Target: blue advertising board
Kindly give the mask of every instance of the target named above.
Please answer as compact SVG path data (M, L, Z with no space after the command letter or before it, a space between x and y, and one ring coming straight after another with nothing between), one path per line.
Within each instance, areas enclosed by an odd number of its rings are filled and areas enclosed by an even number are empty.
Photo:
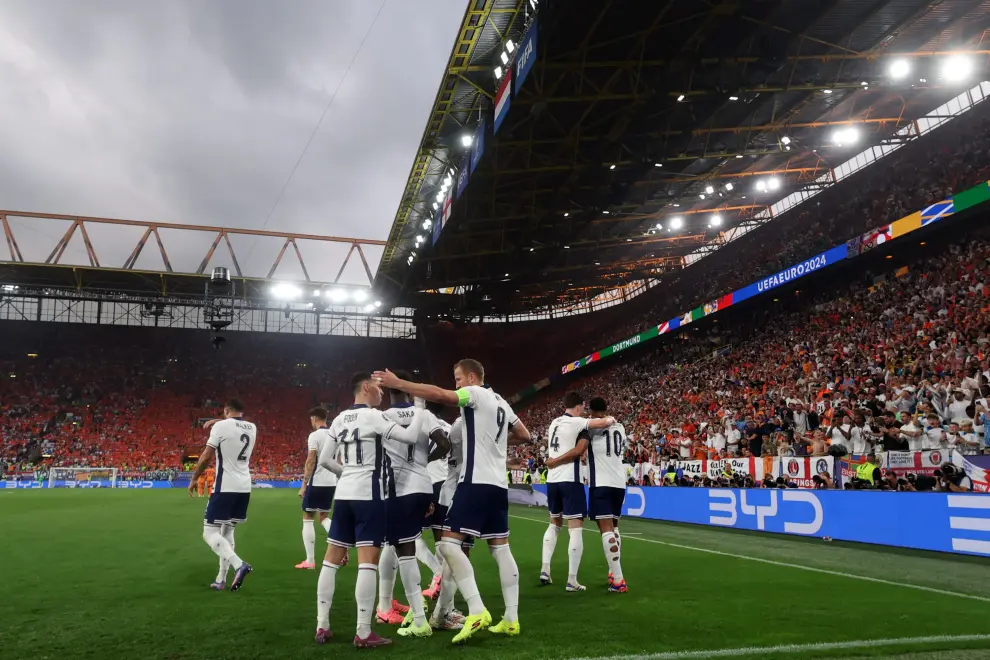
M757 281L732 293L732 304L737 304L742 301L770 290L789 283L799 278L817 271L847 258L848 251L845 245L840 245L807 259L784 270Z
M622 515L677 522L806 536L829 537L833 539L934 551L990 556L990 494L906 493L874 491L840 491L789 489L729 489L628 487Z
M158 480L118 480L115 487L126 489L143 489L188 488L189 483L188 479L178 479L174 481ZM91 479L82 481L60 480L55 481L55 488L71 488L88 489L111 488L111 481L107 479ZM0 490L33 489L49 488L48 481L6 480L0 480ZM254 489L290 488L299 489L303 483L300 479L293 481L257 481L252 484Z
M514 89L517 94L533 66L536 60L537 36L538 31L537 22L534 20L518 47L518 53L514 62L515 74Z

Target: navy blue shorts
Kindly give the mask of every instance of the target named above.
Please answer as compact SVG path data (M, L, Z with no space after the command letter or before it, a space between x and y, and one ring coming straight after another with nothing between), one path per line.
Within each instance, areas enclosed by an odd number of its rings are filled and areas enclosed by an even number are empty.
M364 501L352 500L336 500L328 538L328 543L342 547L381 547L385 539L386 525L386 515L385 502L381 500Z
M386 536L388 543L394 546L414 541L422 536L422 530L427 520L427 512L432 501L432 495L427 493L419 493L404 496L390 497L386 502Z
M443 530L448 513L448 507L440 504L435 504L433 514L429 517L424 525L424 529L427 528L438 530Z
M306 488L302 503L302 510L308 512L330 512L335 491L335 487L331 486L313 486L311 485Z
M444 530L468 535L483 539L504 538L509 536L508 519L508 492L506 488L485 484L460 483L457 487L443 527Z
M432 484L433 492L433 501L435 505L439 504L441 490L445 482L441 481Z
M547 493L548 507L550 515L556 517L562 515L566 520L587 517L587 503L584 484L569 482L567 483L553 483L547 484Z
M599 486L601 487L591 487L589 491L589 516L591 520L608 519L618 520L620 518L625 495L625 489L613 487Z
M246 521L250 496L250 492L244 493L220 493L211 494L204 516L205 524L218 525L229 523L240 523Z

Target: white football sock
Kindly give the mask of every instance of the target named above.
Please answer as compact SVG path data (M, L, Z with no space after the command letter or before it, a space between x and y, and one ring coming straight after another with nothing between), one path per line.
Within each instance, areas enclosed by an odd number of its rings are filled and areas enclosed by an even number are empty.
M620 531L618 527L614 527L614 534L616 538L616 540L620 547L621 549L621 536Z
M328 516L320 523L322 527L323 527L327 534L329 534L331 525L331 518Z
M549 575L551 570L550 566L553 554L555 549L560 528L551 523L545 533L543 538L542 563L542 567L541 571Z
M306 555L306 562L314 563L315 557L315 534L314 521L311 519L304 519L303 521L302 536Z
M226 538L232 549L235 549L234 536L234 526L229 524L225 524L221 526L221 535ZM219 568L216 582L221 583L225 583L229 567L228 562L221 557L219 560Z
M379 581L378 588L379 602L378 609L383 612L387 612L391 610L394 593L394 588L398 566L398 559L394 549L391 545L384 544L382 548L379 563Z
M609 567L609 571L612 575L617 583L623 579L620 560L620 549L615 532L606 532L602 534L602 543L605 556Z
M363 639L368 637L371 632L371 621L375 598L377 565L371 564L359 564L355 588L355 598L357 605L357 623L356 632L357 636Z
M418 562L415 556L403 557L398 559L399 570L407 600L414 617L413 625L420 626L426 623L421 584L421 574Z
M438 621L453 609L454 597L457 590L455 581L449 565L441 555L441 591L433 615L433 619ZM438 542L437 547L441 547Z
M318 629L330 630L329 617L334 593L336 576L339 565L333 564L328 561L324 561L318 579L317 594L318 612L317 625Z
M518 568L508 544L494 546L490 546L491 553L497 563L505 608L504 619L509 623L518 622L519 582Z
M421 538L417 538L415 542L416 548L416 558L428 568L434 576L439 575L441 570L439 561L429 549L425 541Z
M203 535L203 539L218 556L236 570L240 568L243 562L235 553L233 548L229 541L223 536L219 527L212 525L204 525Z
M441 540L437 547L450 567L454 579L462 595L467 602L470 615L480 615L485 608L476 583L473 568L468 558L464 553L459 540Z
M568 561L569 566L568 573L568 584L579 584L577 581L577 576L583 552L583 527L569 528Z

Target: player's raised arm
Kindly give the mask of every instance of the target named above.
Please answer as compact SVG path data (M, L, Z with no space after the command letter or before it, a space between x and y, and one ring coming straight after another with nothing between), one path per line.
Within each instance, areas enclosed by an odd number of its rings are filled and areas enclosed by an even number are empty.
M383 371L376 371L371 375L381 386L390 389L399 390L424 400L453 406L461 405L458 393L452 390L446 390L437 386L420 383L415 383L401 379L387 369Z
M609 417L590 419L587 427L592 430L599 430L607 428L616 423L614 417L609 416Z
M392 439L407 445L413 445L418 442L421 432L424 418L423 411L418 410L414 413L412 421L407 428L393 422L382 414L382 427L381 434L383 438Z

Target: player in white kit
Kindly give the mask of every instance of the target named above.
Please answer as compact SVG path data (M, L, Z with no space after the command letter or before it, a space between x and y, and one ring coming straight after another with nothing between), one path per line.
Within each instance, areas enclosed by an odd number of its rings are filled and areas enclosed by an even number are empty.
M589 445L592 431L605 428L613 424L615 420L611 418L589 420L584 417L585 406L582 394L571 392L564 397L565 414L555 419L549 426L547 495L550 523L543 539L542 562L540 580L543 585L551 585L550 566L563 519L567 519L569 531L568 558L569 567L566 591L571 592L585 591L585 587L578 582L577 576L583 551L583 521L587 514L587 506L581 460Z
M318 458L329 437L327 422L328 413L323 407L315 407L309 413L312 430L307 441L307 456L303 483L298 495L302 499L303 521L302 535L307 558L294 567L298 569L315 569L315 541L314 516L318 518L325 531L329 534L330 524L329 513L331 509L337 478L335 474L318 465Z
M374 372L373 376L390 389L398 389L425 400L460 407L464 433L462 452L463 465L459 482L448 513L438 551L450 567L454 580L470 608L463 627L453 640L455 644L463 643L483 627L496 634L518 635L520 631L518 619L518 569L508 544L508 499L505 475L507 466L506 445L529 442L530 434L505 400L484 385L484 368L478 361L466 359L458 362L453 371L457 391L402 380L389 371ZM486 539L498 566L505 608L504 619L493 627L491 616L480 597L472 566L461 545L468 536Z
M357 606L357 628L353 643L358 649L389 645L391 640L382 638L371 630L371 621L374 610L379 556L386 532L386 513L382 471L385 458L383 443L392 440L411 445L417 443L424 418L415 413L409 426L404 428L374 408L381 403L382 391L368 373L357 373L351 381L355 404L336 417L329 428L330 436L319 457L319 465L339 475L327 549L319 577L317 591L318 608L316 642L323 645L332 637L329 621L337 571L344 564L349 548L357 546L358 570L355 588L355 598Z
M428 465L428 471L433 491L433 512L424 524L424 529L431 528L435 545L440 540L447 509L446 505L441 508L440 499L441 489L448 476L451 456L449 447L447 453L441 453L442 448L431 445L430 461ZM435 601L440 593L442 566L442 558L430 549L422 537L416 541L416 557L433 572L433 578L429 587L423 591L423 596ZM445 436L450 437L451 425L438 417L444 406L431 403L426 406L436 417Z
M425 617L421 584L421 574L416 557L416 541L421 540L422 530L432 507L433 492L428 472L428 465L431 445L437 445L446 453L448 442L439 422L431 412L415 408L411 397L403 391L389 390L392 408L385 411L385 416L400 426L410 426L415 415L423 416L420 436L412 446L388 438L384 444L386 452L383 465L384 488L386 499L386 537L388 544L383 548L379 566L379 605L377 616L379 622L405 624L399 631L400 636L426 637L433 633ZM409 604L407 617L400 616L392 599L397 567ZM409 378L408 374L399 371L399 377Z
M220 591L224 590L229 566L236 571L229 590L236 591L240 589L246 577L254 569L234 552L234 526L246 521L252 485L250 469L250 460L257 437L257 428L255 424L243 419L244 406L239 400L233 399L224 406L224 419L217 421L212 420L204 426L210 429L210 436L191 477L189 489L190 496L194 498L197 481L212 460L216 460L216 476L213 489L204 516L203 539L220 558L220 567L217 578L210 588Z
M624 426L617 422L606 428L594 430L588 450L589 486L589 517L597 523L602 536L603 550L609 567L608 588L612 593L627 593L627 586L622 573L620 557L621 545L619 525L625 494L625 467L622 462L627 440ZM589 403L592 417L596 419L606 418L607 404L603 398L595 397Z

